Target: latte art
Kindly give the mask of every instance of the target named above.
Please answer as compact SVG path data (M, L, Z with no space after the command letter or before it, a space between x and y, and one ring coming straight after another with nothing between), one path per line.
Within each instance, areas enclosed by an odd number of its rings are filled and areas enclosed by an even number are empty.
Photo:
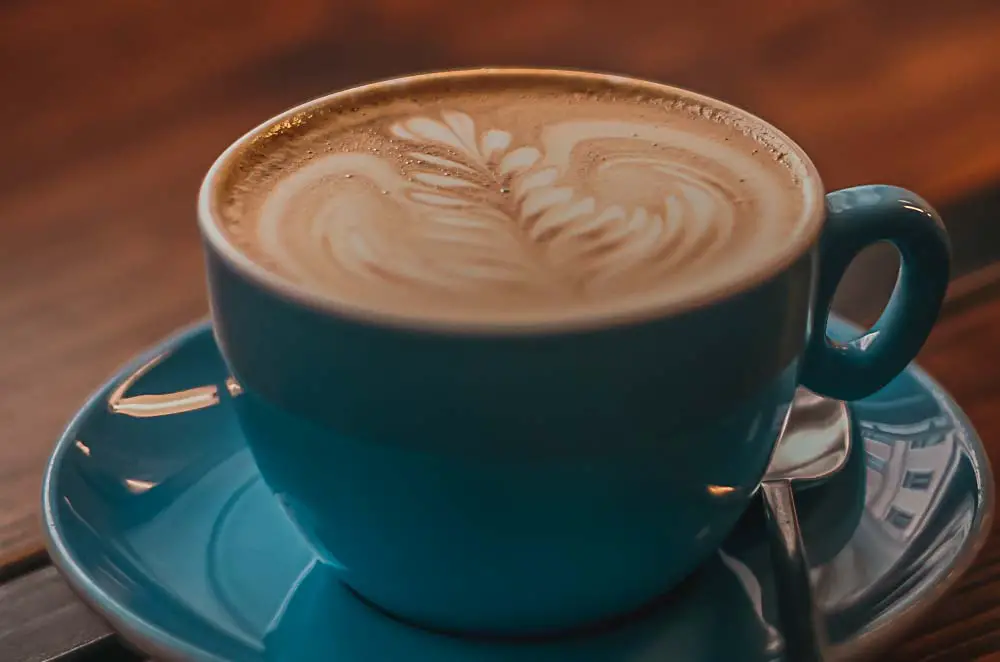
M559 93L481 95L474 90L437 98L429 95L374 107L368 116L328 118L264 158L229 199L230 235L245 252L267 268L310 289L355 305L453 318L493 316L505 319L530 319L556 311L593 310L637 300L675 297L730 281L788 242L805 205L796 192L795 172L782 153L724 121L648 102ZM284 168L279 159L295 161Z

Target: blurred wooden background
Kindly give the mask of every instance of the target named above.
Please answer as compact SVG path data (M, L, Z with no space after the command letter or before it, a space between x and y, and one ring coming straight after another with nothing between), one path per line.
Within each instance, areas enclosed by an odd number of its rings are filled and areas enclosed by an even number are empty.
M496 0L480 3L461 0L198 0L3 0L0 4L0 230L0 563L38 547L37 506L41 467L63 424L90 391L135 351L206 311L193 202L201 176L215 156L242 132L284 108L316 95L375 78L425 69L486 64L556 65L617 71L686 86L746 107L785 129L812 154L829 188L868 182L894 183L915 189L938 205L1000 180L1000 4L995 0L801 0L666 2L631 0ZM957 327L944 333L954 342L970 331Z

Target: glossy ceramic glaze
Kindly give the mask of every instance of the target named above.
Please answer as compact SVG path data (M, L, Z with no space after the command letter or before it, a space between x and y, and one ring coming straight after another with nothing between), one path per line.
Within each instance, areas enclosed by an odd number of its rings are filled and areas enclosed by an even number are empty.
M745 510L764 473L799 381L823 394L855 398L877 390L906 365L923 343L939 310L948 274L947 240L936 214L919 197L895 187L869 186L829 194L822 237L802 242L770 274L701 301L570 322L481 325L398 318L389 311L348 309L270 277L221 239L206 201L225 154L206 179L200 207L214 329L222 354L244 393L233 405L265 482L312 545L347 584L380 607L413 622L455 632L523 635L564 631L637 609L673 587L716 550ZM833 291L851 260L862 248L883 239L899 246L903 275L882 320L859 343L831 345L823 332ZM802 186L818 195L818 175ZM824 221L818 202L811 228Z
M561 631L636 609L670 589L717 549L747 506L766 467L798 382L798 356L804 349L812 259L806 255L778 277L721 305L698 309L682 317L573 333L442 334L347 318L302 306L249 280L209 250L208 267L214 326L224 357L244 391L233 406L266 484L311 543L354 589L394 614L441 629L510 634Z
M708 662L725 658L753 662L782 658L760 510L750 510L720 552L714 553L695 575L660 603L615 625L562 638L511 642L476 640L435 634L397 622L359 600L337 580L335 569L323 564L283 514L262 480L234 416L233 403L243 397L220 357L207 326L198 326L172 339L124 369L80 411L57 446L45 476L43 503L50 555L77 592L134 643L163 660L358 662L373 660L555 662ZM818 602L825 615L836 659L852 660L873 652L913 622L970 563L986 534L992 511L992 481L980 442L960 411L927 376L913 367L880 392L853 405L855 452L844 473L798 496ZM846 338L847 330L834 321L836 337Z

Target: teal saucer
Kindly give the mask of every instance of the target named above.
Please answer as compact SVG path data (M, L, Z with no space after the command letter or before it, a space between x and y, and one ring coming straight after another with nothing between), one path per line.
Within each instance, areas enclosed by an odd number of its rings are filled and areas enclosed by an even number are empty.
M397 622L354 597L307 548L263 484L232 413L231 399L239 396L239 386L230 380L207 325L200 324L176 335L123 370L82 408L61 438L46 469L43 493L45 530L52 559L78 594L130 641L159 660L339 662L399 661L416 662L688 662L780 660L782 649L759 509L752 508L722 551L679 588L642 612L605 627L571 637L514 641L471 640L427 632ZM911 368L878 394L851 405L856 454L845 471L827 483L801 493L801 516L819 604L826 615L836 659L853 660L873 654L912 624L970 564L984 541L992 511L992 481L986 457L974 430L948 395L918 368ZM848 326L834 320L834 334L850 334Z

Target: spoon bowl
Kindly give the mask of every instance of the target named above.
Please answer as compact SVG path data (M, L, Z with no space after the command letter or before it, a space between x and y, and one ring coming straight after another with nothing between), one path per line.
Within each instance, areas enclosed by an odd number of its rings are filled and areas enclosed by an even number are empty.
M846 464L850 456L851 446L851 425L846 403L819 396L801 387L796 395L784 433L779 441L764 478L764 482L783 480L794 481L796 488L811 487L838 473Z

